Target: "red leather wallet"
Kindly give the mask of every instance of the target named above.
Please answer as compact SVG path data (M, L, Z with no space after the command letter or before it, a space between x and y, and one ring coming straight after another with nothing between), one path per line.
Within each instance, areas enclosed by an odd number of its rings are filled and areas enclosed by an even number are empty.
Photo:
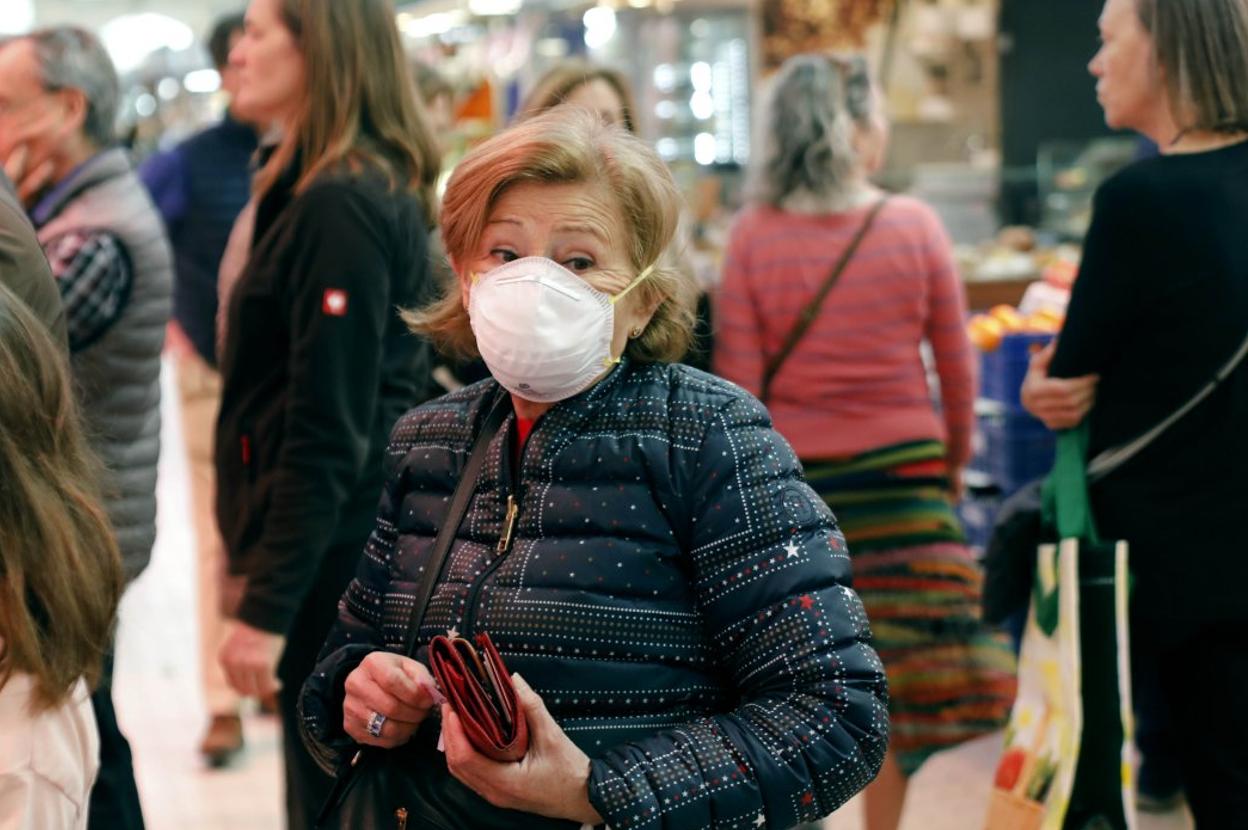
M436 636L430 641L429 660L433 673L448 702L455 710L469 740L483 755L498 761L518 761L526 754L528 745L527 723L511 678L497 650L486 632L475 636L476 648L469 640L459 637Z

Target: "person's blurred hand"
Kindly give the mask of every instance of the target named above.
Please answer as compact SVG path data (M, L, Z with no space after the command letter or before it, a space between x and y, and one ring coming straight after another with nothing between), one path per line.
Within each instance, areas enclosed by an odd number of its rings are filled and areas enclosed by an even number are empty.
M195 354L195 349L182 327L175 321L171 321L167 324L164 350L168 355L176 360Z
M406 744L435 706L443 700L428 669L420 662L391 652L375 651L370 654L348 675L344 685L343 729L356 743L391 748ZM385 717L378 737L369 733L368 728L375 713Z
M260 698L277 693L281 685L276 676L276 669L285 646L285 636L258 629L239 621L233 621L219 653L219 659L230 686L241 695Z
M1078 425L1088 413L1095 401L1096 387L1100 376L1093 375L1064 379L1048 377L1048 371L1057 345L1055 341L1032 356L1021 392L1022 403L1025 409L1053 430L1067 429Z
M28 144L20 144L3 160L4 172L14 184L22 204L29 207L36 196L52 183L51 179L54 171L54 165L51 159L33 157Z

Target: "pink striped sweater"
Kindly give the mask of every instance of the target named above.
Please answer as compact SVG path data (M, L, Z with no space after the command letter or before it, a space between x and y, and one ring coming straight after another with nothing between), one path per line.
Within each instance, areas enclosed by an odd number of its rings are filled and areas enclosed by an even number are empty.
M821 313L774 379L768 404L776 429L787 438L800 458L814 460L838 458L908 440L937 438L946 441L950 462L961 467L969 460L976 378L974 356L965 332L966 303L947 235L935 213L918 199L896 196L890 199L822 307ZM714 372L759 395L765 361L779 350L784 339L866 217L869 206L837 214L801 215L766 207L748 207L734 221L716 304ZM943 417L934 408L920 352L920 342L930 341L940 382Z

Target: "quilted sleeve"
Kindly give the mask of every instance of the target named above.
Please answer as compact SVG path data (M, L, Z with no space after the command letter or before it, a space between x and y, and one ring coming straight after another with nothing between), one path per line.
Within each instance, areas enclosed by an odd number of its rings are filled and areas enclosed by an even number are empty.
M657 733L646 740L617 746L591 762L590 800L613 830L640 828L782 828L816 820L832 812L872 780L883 761L887 743L887 693L883 667L868 643L870 634L862 604L850 586L850 561L833 515L803 480L799 463L788 445L772 428L760 403L740 394L713 414L699 453L687 456L680 475L689 518L690 559L700 615L713 651L721 656L724 683L739 692L732 710Z
M402 500L402 466L387 475L374 528L367 542L355 577L338 603L338 617L319 656L318 661L300 692L300 725L303 741L320 766L332 775L348 760L355 745L342 729L345 679L369 653L384 648L382 609L390 577L390 564L397 537L395 517ZM386 456L387 464L402 460L403 454L393 435Z

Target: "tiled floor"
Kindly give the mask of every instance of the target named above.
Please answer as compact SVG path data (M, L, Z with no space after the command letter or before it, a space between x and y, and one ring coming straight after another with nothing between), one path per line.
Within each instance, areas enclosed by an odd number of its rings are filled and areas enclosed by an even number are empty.
M117 662L116 696L121 722L132 743L149 830L278 830L282 827L280 751L275 720L253 715L245 720L248 750L241 766L225 771L205 771L195 750L205 718L199 685L194 610L194 565L180 432L172 394L166 394L164 453L161 467L159 537L151 566L130 589L123 603ZM1001 740L994 735L933 758L914 778L902 830L977 830L982 825L988 786ZM860 830L861 805L855 800L824 823L825 830ZM1161 817L1143 817L1138 830L1186 830L1191 826L1183 812Z

